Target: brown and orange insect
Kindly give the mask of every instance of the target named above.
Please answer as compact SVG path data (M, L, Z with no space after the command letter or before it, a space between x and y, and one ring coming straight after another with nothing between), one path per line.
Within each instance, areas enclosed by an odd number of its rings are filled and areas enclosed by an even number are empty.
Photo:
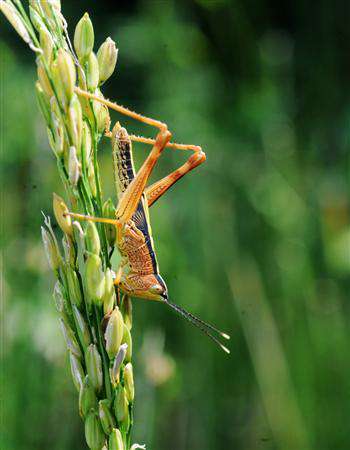
M143 116L115 103L99 97L76 87L75 91L80 96L100 102L109 108L147 124L155 127L159 130L155 140L128 134L126 130L117 122L112 131L107 130L106 135L111 138L115 181L119 199L115 219L99 218L73 213L67 213L71 216L81 220L87 220L115 225L117 232L116 244L121 255L121 264L116 272L115 283L123 292L133 297L163 302L185 318L207 335L225 351L230 352L211 332L217 333L225 339L229 339L228 335L183 309L169 300L167 287L159 272L152 234L149 215L149 208L174 184L185 175L204 162L206 157L200 146L170 143L171 135L166 124L148 117ZM193 153L184 164L168 175L148 187L146 185L154 167L166 147L181 150L189 150ZM132 140L152 145L153 148L136 174L135 170L132 152Z

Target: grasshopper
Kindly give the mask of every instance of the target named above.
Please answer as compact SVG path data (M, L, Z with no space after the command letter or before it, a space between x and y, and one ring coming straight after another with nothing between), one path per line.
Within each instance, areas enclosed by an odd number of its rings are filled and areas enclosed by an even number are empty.
M224 338L229 339L228 335L183 309L169 300L167 287L160 274L153 241L149 215L149 208L174 184L185 175L204 162L206 157L200 146L170 143L171 135L166 124L159 121L134 112L118 104L102 98L76 87L76 93L86 98L100 102L109 108L147 124L155 127L159 130L155 139L144 138L140 136L128 135L127 131L117 122L112 131L106 131L106 135L111 138L115 181L119 199L115 219L93 217L70 212L66 214L78 219L110 224L116 226L116 245L121 255L121 262L116 274L114 282L124 293L130 296L144 299L163 302L198 328L229 354L229 350L211 333L215 332ZM146 185L154 167L166 147L182 150L191 150L193 153L184 164L168 175L148 187ZM152 145L152 149L139 170L135 172L132 153L132 140Z

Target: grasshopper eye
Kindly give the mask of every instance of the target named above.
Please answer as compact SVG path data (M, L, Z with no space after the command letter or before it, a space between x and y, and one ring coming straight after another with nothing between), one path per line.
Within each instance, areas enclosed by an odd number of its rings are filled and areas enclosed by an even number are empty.
M151 286L149 289L150 292L154 294L162 294L164 290L162 286L158 284L154 284L156 285Z

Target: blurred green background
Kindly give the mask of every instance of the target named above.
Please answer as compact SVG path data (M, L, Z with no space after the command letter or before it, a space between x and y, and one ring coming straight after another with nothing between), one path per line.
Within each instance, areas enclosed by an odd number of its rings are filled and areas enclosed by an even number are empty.
M137 397L134 442L146 443L149 450L181 449L202 450L347 450L350 446L349 274L350 270L349 168L350 70L350 6L347 1L279 2L272 0L118 1L62 1L71 32L84 11L89 11L95 27L97 46L110 34L120 48L116 76L105 85L104 94L140 112L167 121L176 141L200 144L207 154L207 163L182 180L151 209L152 224L161 270L174 301L231 333L229 358L206 338L161 305L134 300L134 338ZM3 252L2 299L1 449L6 450L84 450L83 425L78 416L76 392L72 384L51 294L54 281L45 261L40 236L41 210L51 214L51 191L63 193L34 95L35 68L34 55L1 17L1 243ZM113 194L110 148L107 139L100 154L105 196ZM170 150L165 152L154 176L159 177L173 169L187 156ZM154 131L115 115L132 132L151 136ZM138 161L145 157L147 149L135 144Z

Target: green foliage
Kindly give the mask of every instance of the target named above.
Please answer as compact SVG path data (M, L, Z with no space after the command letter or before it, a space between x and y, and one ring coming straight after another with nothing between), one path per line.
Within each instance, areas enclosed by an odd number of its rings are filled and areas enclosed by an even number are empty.
M147 443L151 450L172 448L197 450L244 449L295 449L340 450L350 447L349 418L350 365L347 350L349 339L349 189L347 177L350 100L348 91L350 34L348 24L334 5L311 6L307 1L289 8L281 3L216 1L176 2L171 1L119 4L105 12L101 3L91 13L96 30L95 41L99 45L109 33L120 49L117 76L104 84L105 95L137 110L167 122L177 141L201 144L207 155L207 163L178 183L150 212L160 266L172 299L231 333L231 355L227 358L210 342L159 305L133 300L134 375L138 393L135 409L134 440ZM3 77L2 104L3 145L1 171L3 183L2 242L5 263L3 320L4 324L2 411L5 425L1 441L3 450L72 449L84 448L83 427L76 411L77 392L69 379L69 365L58 330L54 305L47 300L53 282L40 242L41 211L50 212L52 190L64 196L34 96L34 69L30 53L2 20L1 52ZM115 198L110 147L108 140L99 160L106 198ZM174 169L180 157L169 150L163 153L157 177ZM149 136L152 130L115 115L132 132ZM84 13L79 2L65 2L69 16L78 20ZM135 151L142 162L148 149L135 145Z

